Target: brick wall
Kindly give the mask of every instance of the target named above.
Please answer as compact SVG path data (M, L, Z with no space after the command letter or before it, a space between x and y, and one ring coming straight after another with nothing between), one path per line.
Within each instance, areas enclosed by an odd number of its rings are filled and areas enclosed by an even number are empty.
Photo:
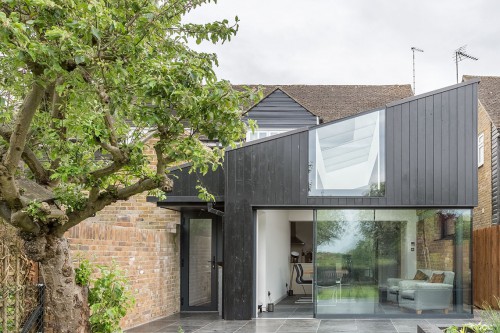
M454 250L453 239L441 239L441 230L436 213L431 216L427 216L419 220L417 226L417 268L424 268L428 269L454 271Z
M492 187L491 176L492 168L491 161L492 133L491 129L492 123L488 115L483 106L479 102L478 123L478 136L482 133L484 134L484 165L478 168L478 206L473 211L473 229L479 229L491 226L492 210ZM476 156L471 158L477 158Z
M437 214L428 215L424 212L423 216L419 219L417 226L417 268L423 268L435 270L453 271L457 274L455 270L454 255L455 246L454 239L441 239L441 231L440 222ZM464 230L462 243L456 248L462 251L462 263L463 268L462 277L463 299L464 304L472 304L470 289L472 279L470 267L471 258L469 256L471 243L470 238L470 232ZM464 222L464 228L467 229L470 225L468 219Z
M135 306L127 315L122 322L123 328L129 328L162 317L179 312L180 282L180 266L179 262L180 244L180 237L178 225L180 221L179 213L169 210L157 208L155 204L147 203L143 194L124 202L119 202L108 207L102 211L73 228L66 235L70 242L74 258L78 253L94 262L102 264L110 264L114 261L125 272L136 300Z
M79 254L98 264L110 264L114 261L126 274L136 301L135 306L122 321L122 328L130 328L180 311L180 214L175 211L159 208L153 203L146 202L146 194L139 194L126 201L118 202L105 208L93 217L86 220L69 230L66 235L70 242L74 258ZM151 168L157 164L152 146L156 140L151 138L144 152L151 162Z

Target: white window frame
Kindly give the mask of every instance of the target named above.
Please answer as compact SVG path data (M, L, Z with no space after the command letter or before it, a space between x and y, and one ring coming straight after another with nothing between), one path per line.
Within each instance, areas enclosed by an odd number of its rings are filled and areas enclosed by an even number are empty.
M246 142L254 141L278 134L284 133L292 130L294 129L286 128L282 128L278 129L258 129L253 132L249 130L246 135ZM254 136L257 135L257 138L252 138L252 136Z
M484 165L484 133L481 133L478 137L478 167L480 167Z

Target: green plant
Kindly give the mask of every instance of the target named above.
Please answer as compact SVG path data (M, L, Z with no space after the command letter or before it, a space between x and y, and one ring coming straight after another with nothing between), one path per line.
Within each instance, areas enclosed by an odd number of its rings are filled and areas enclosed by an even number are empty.
M456 326L451 326L447 328L446 328L444 332L447 333L466 333L466 328L462 327L463 328L460 328Z
M75 269L75 280L78 285L83 286L89 286L90 282L90 277L92 273L92 268L90 263L89 260L85 259L81 259L79 266Z
M455 326L451 326L445 329L445 333L466 333L470 332L475 333L483 333L494 332L496 331L492 331L492 327L490 325L486 325L481 323L469 323L459 327Z
M32 200L27 206L24 210L30 217L37 221L40 221L45 222L46 220L46 212L44 212L41 201L36 200Z
M491 332L494 333L500 333L500 313L499 311L492 308L490 304L485 303L483 306L485 310L483 315L483 319L490 325L491 325ZM495 296L495 300L497 303L498 307L500 307L500 298L499 298Z
M483 333L492 332L492 327L489 325L484 324L480 323L470 323L463 326L466 327L470 330L475 333Z
M121 271L114 265L110 267L99 265L100 277L92 281L89 291L89 303L91 311L90 319L91 331L97 333L109 333L122 332L120 325L120 321L126 314L127 310L133 306L135 301L131 294L127 289L128 282Z

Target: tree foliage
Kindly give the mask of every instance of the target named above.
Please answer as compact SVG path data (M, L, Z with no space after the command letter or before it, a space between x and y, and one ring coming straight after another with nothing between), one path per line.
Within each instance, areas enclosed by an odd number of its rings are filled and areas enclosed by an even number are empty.
M336 240L341 239L344 234L346 230L346 218L341 210L319 210L318 213L317 222L316 229L317 227L316 240L318 246L328 244Z
M187 45L188 40L219 42L228 41L237 32L238 19L231 25L227 20L199 25L182 22L183 15L209 0L173 0L165 1L143 0L6 0L1 3L0 21L0 214L2 218L30 235L63 235L65 231L113 202L126 199L135 194L156 189L169 190L173 184L168 176L168 166L184 161L190 161L194 168L204 173L221 164L223 149L206 149L200 138L218 139L223 148L240 140L246 131L246 125L241 120L241 104L256 97L254 91L235 91L229 82L217 79L213 69L217 64L216 55L192 51ZM154 168L144 153L145 138L155 137L154 152L157 162ZM28 179L36 184L27 189L19 185L19 179ZM200 192L210 197L200 183Z

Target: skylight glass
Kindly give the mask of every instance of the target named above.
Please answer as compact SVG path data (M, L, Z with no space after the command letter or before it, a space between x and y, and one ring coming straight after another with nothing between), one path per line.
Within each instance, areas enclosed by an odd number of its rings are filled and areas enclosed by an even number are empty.
M384 150L385 110L379 110L325 125L309 131L309 152L310 167L309 179L310 183L309 195L314 196L385 196L385 154Z

